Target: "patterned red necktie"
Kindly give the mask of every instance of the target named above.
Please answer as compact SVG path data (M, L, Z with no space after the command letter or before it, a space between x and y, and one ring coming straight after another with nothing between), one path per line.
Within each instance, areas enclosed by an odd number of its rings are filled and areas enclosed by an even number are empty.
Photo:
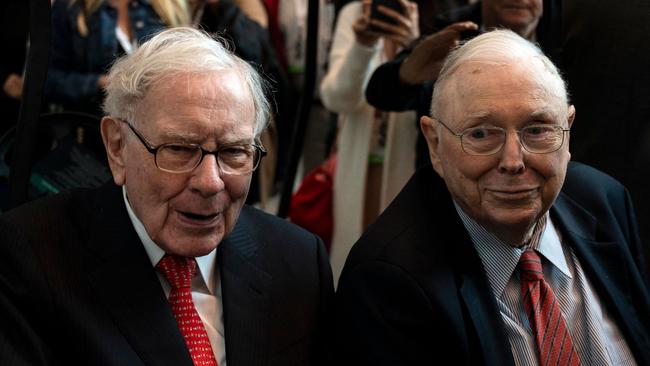
M218 366L211 347L207 333L192 300L190 287L191 281L197 270L197 265L195 259L166 254L158 264L157 267L171 285L171 290L168 299L172 307L173 312L182 335L189 350L194 365L199 366Z
M532 249L528 249L522 255L519 263L521 274L521 288L524 305L536 342L540 365L544 366L553 365L563 366L568 365L580 365L580 360L575 348L564 318L561 312L559 304L551 288L544 278L540 256Z

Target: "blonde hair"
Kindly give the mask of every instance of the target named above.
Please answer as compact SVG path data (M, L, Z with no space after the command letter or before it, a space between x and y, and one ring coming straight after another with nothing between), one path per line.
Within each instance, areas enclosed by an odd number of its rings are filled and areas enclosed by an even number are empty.
M186 0L150 0L150 4L158 16L162 19L164 23L171 27L190 25L190 11ZM81 3L82 10L77 17L77 27L80 34L84 37L88 35L88 28L86 22L87 17L98 9L106 0L71 0L69 5L72 6L77 2Z

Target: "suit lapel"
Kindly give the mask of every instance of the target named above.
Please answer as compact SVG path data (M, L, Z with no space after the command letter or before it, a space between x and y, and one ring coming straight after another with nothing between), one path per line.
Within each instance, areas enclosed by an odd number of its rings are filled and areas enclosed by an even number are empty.
M218 247L218 260L221 278L227 363L231 365L266 365L269 351L269 324L272 311L271 306L271 288L272 278L268 273L258 267L253 261L257 253L259 244L251 238L249 233L252 228L244 208L236 226L232 233Z
M468 235L464 233L453 245L458 249L459 258L463 258L458 264L459 284L459 292L476 330L484 359L485 364L497 366L506 365L514 365L511 348L504 329L502 318L493 295L482 263Z
M625 243L614 241L602 241L597 238L597 222L594 217L567 196L561 193L551 211L556 223L560 226L564 241L574 249L586 274L602 302L607 305L606 309L615 320L631 348L644 349L650 349L650 341L646 335L647 330L643 329L643 323L639 318L630 296L632 292L629 285L631 280L625 267L627 263L622 254L622 248L626 247ZM638 347L632 347L635 342ZM614 234L607 237L615 237ZM636 357L641 356L637 352Z
M437 207L437 211L444 214L436 214L436 218L429 221L439 223L445 247L446 257L450 258L453 263L455 273L458 278L458 290L461 302L465 307L477 334L478 342L486 365L502 366L507 365L514 365L511 348L505 332L504 326L488 281L486 272L475 248L458 215L444 183L431 169L428 174L427 182L421 186L416 196L418 200L432 194L428 200L429 204L421 208L422 217L427 217L431 207ZM428 238L435 234L428 233L422 238ZM425 222L420 226L427 227ZM478 360L469 360L475 362Z
M594 217L562 193L556 201L551 212L562 229L563 236L574 249L581 260L582 266L588 271L589 277L592 281L596 279L611 297L616 291L616 297L622 293L628 293L629 288L627 286L629 280L626 276L626 272L616 269L623 261L619 248L624 247L624 243L613 241L600 241L596 239L596 229L597 223Z
M120 189L114 186L104 187L97 195L96 205L93 209L94 216L89 243L90 249L98 255L100 264L89 274L89 280L100 303L104 304L107 311L124 336L146 365L172 364L177 365L193 365L190 357L162 288L149 259L128 217Z

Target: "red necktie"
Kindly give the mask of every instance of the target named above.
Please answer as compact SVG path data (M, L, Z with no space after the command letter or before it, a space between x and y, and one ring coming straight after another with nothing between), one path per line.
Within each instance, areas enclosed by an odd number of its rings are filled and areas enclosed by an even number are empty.
M166 254L156 266L172 286L168 299L172 307L173 312L182 335L189 350L194 365L199 366L218 366L211 347L207 333L192 300L190 287L191 281L197 270L197 265L195 259Z
M544 278L540 257L534 250L528 249L522 255L519 263L521 274L521 288L524 305L536 342L540 365L544 366L549 365L580 365L580 360L573 343L572 338L567 328L566 322L560 310L559 304L551 288Z

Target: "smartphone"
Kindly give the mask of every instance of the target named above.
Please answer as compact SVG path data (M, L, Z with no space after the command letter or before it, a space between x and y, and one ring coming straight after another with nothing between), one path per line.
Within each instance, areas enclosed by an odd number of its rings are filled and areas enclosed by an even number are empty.
M405 9L402 6L399 0L372 0L371 7L371 13L370 18L378 20L392 24L397 24L397 22L393 19L380 12L378 9L379 5L392 9L400 13L404 14ZM381 33L385 33L387 31L378 27L371 25L370 29L375 32Z

